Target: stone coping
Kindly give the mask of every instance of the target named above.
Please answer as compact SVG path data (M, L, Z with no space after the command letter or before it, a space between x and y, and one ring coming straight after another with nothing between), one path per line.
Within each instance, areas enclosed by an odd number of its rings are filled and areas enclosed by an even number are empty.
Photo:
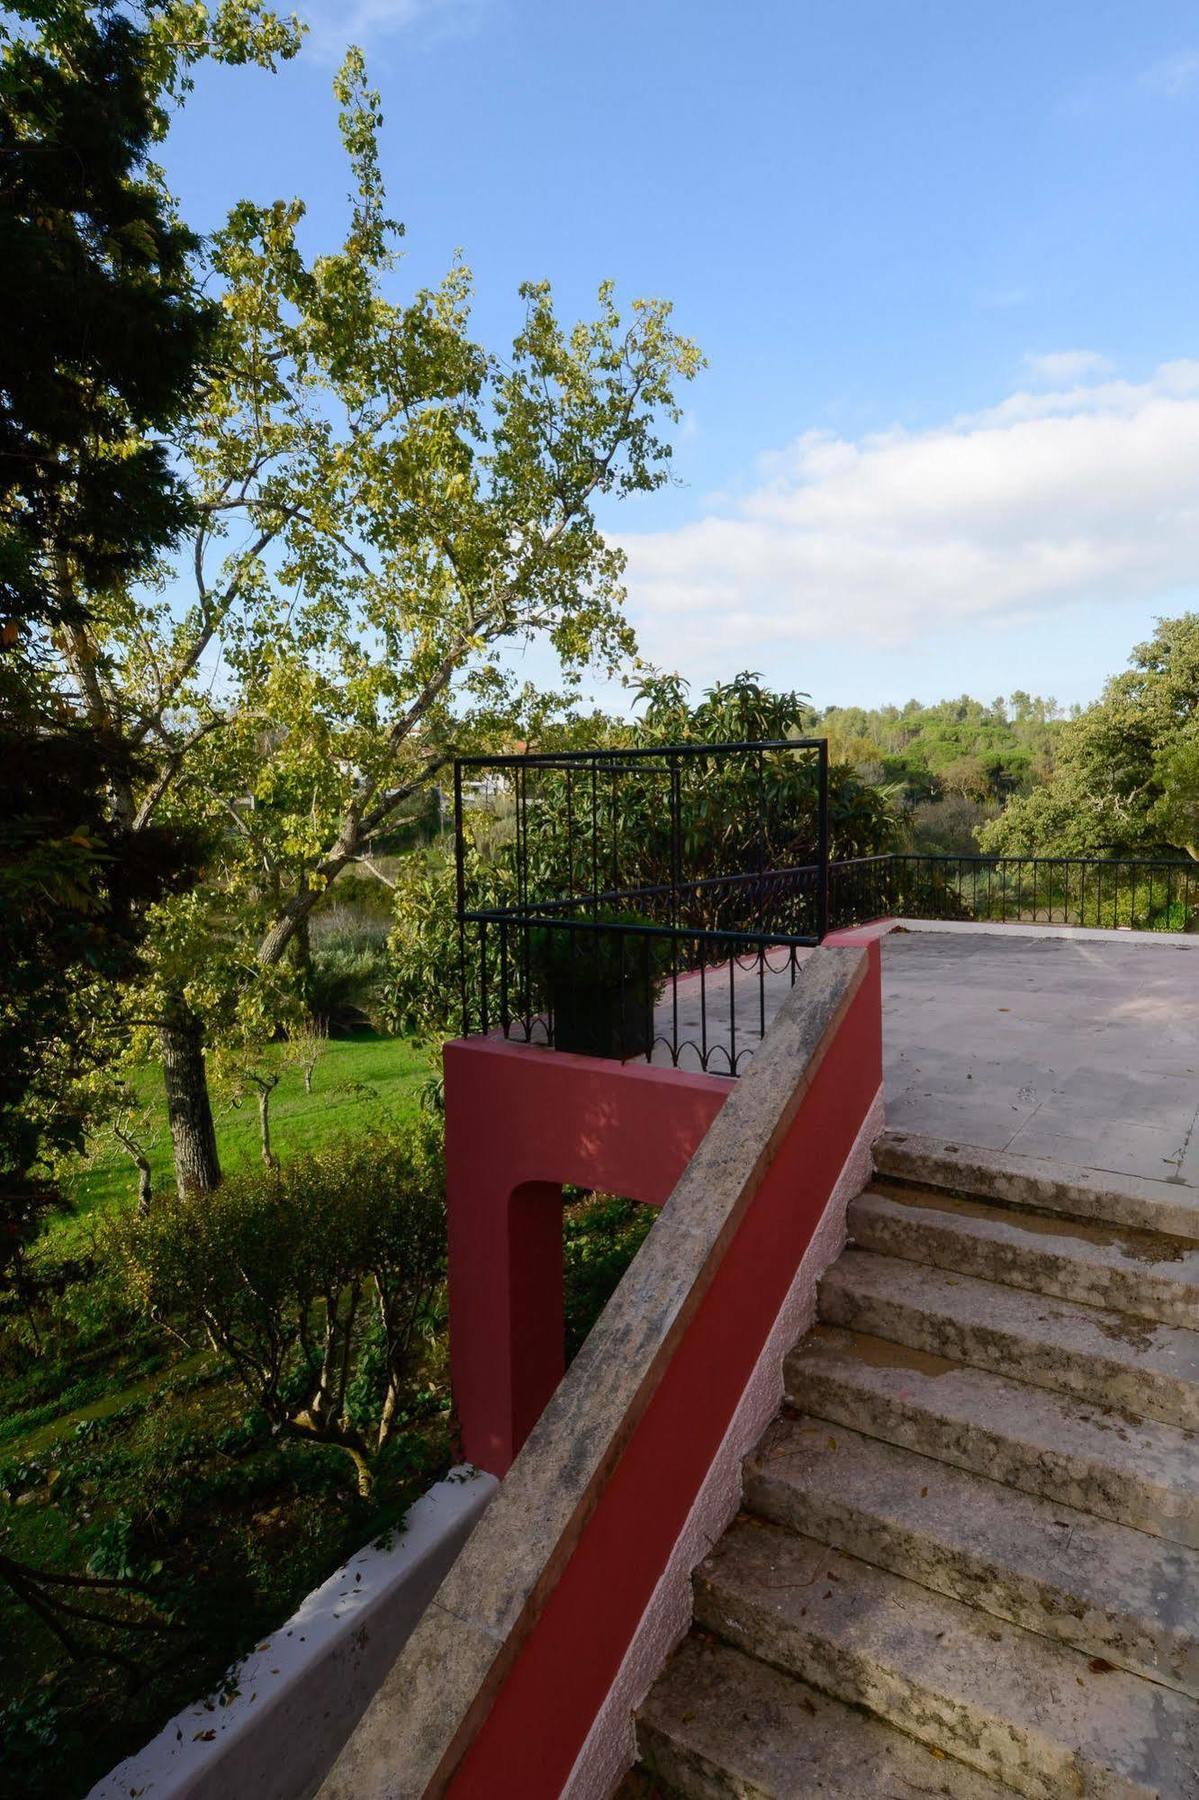
M472 1535L320 1791L324 1800L407 1800L444 1791L567 1563L617 1463L708 1290L868 968L863 948L821 948L813 953L748 1070L726 1100L651 1231Z

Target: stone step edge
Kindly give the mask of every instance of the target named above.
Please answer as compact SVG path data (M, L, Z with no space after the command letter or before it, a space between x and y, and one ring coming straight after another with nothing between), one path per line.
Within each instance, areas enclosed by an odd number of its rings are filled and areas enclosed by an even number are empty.
M907 1188L884 1178L858 1195L848 1206L848 1236L853 1247L1043 1296L1128 1314L1154 1323L1192 1329L1199 1320L1199 1256L1193 1276L1170 1272L1176 1265L1169 1255L1152 1256L1154 1246L1182 1245L1181 1237L1128 1226L1102 1226L1113 1242L1106 1244L1075 1234L1084 1221L983 1200L966 1201L943 1190Z
M1104 1223L1136 1227L1199 1241L1199 1191L1182 1184L1092 1170L1035 1158L1026 1158L914 1134L885 1131L874 1145L874 1167L880 1176L959 1194L964 1197L1005 1202L1017 1206Z
M867 1706L879 1718L1037 1800L1055 1800L1067 1793L1182 1800L1186 1789L1173 1783L1185 1755L1199 1749L1199 1716L1189 1698L1121 1670L1095 1670L1088 1657L821 1544L742 1514L694 1574L695 1624L851 1705ZM1048 1709L1031 1697L1050 1693L1055 1703ZM811 1565L822 1577L802 1579Z
M637 1714L637 1747L648 1780L644 1786L629 1780L613 1800L662 1800L664 1790L687 1800L710 1800L717 1794L736 1800L748 1793L777 1800L795 1800L797 1774L820 1776L822 1755L815 1731L836 1732L838 1752L876 1764L869 1772L859 1761L859 1773L881 1774L888 1787L873 1787L875 1795L898 1792L967 1800L1010 1800L1012 1790L863 1710L849 1706L741 1650L694 1631L684 1639ZM768 1762L782 1769L781 1782L769 1782ZM834 1789L818 1789L849 1800L842 1779ZM715 1709L702 1703L715 1684ZM852 1800L865 1800L859 1788Z
M1095 1406L1110 1406L1193 1433L1199 1431L1199 1334L1186 1327L1142 1320L1119 1311L945 1269L856 1246L848 1251L825 1273L819 1288L819 1322L861 1332L973 1368L1011 1374L1025 1385L1049 1390ZM1122 1387L1137 1389L1129 1398L1117 1399Z
M1080 1499L1063 1490L1079 1485L1070 1465L1082 1465L1092 1514L1173 1544L1199 1550L1199 1515L1190 1526L1190 1497L1144 1475L1143 1459L1113 1457L1111 1447L1112 1422L1120 1417L1051 1389L1035 1387L992 1371L931 1357L947 1371L957 1369L996 1404L1017 1396L1024 1416L1080 1421L1087 1442L1064 1453L1054 1451L1052 1430L1022 1438L1011 1429L970 1409L962 1416L940 1410L931 1394L916 1392L898 1395L861 1377L873 1364L854 1355L854 1340L906 1358L910 1354L891 1342L841 1328L818 1327L791 1351L784 1362L785 1398L796 1411L850 1429L1055 1503L1080 1506ZM1149 1419L1137 1423L1142 1435L1182 1442L1192 1435ZM977 1460L988 1444L1007 1467L1002 1477ZM1095 1503L1095 1481L1111 1491L1104 1506ZM827 1391L818 1401L812 1386L823 1383ZM1139 1486L1140 1497L1134 1513L1131 1496Z
M1130 1672L1199 1700L1199 1606L1195 1607L1191 1632L1144 1617L1120 1608L1113 1597L1079 1591L1053 1558L1024 1560L990 1540L989 1548L954 1530L955 1513L937 1519L935 1503L919 1514L900 1502L892 1509L859 1496L854 1476L864 1460L881 1462L883 1476L926 1496L940 1484L965 1509L973 1493L983 1508L1001 1507L1009 1500L1020 1507L1022 1520L1037 1528L1080 1530L1106 1570L1119 1565L1121 1554L1134 1558L1134 1572L1143 1581L1166 1580L1163 1565L1172 1555L1192 1567L1194 1593L1199 1594L1199 1554L1062 1502L1008 1487L990 1477L862 1431L792 1411L774 1422L743 1467L743 1510L785 1529L795 1531L945 1596L1088 1655L1099 1655ZM808 1466L799 1474L773 1460L805 1434L813 1441L796 1449ZM842 1450L855 1460L847 1472ZM1149 1574L1135 1563L1150 1562Z

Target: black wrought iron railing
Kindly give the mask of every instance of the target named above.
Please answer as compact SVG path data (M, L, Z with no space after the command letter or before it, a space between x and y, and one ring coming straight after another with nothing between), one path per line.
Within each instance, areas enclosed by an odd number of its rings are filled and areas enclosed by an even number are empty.
M465 1034L493 1034L589 1054L737 1074L754 1051L810 951L831 929L886 916L1171 931L1199 929L1199 864L1189 861L952 856L893 853L829 862L827 748L822 740L672 746L461 759L454 768L462 1027Z
M830 919L838 927L884 916L1011 923L1045 923L1100 928L1180 932L1199 929L1199 863L1190 860L953 856L897 853L830 864Z
M735 1075L744 1066L809 950L828 929L827 749L823 740L707 744L460 759L454 773L463 1029L623 1059L640 1058Z

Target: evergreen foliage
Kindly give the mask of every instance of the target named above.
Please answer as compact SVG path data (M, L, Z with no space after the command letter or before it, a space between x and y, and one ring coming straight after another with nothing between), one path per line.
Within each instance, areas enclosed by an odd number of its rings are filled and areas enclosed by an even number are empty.
M1110 679L1101 698L1062 728L1055 769L1045 784L1014 800L980 835L981 848L991 853L1023 855L1144 856L1196 855L1196 770L1199 748L1199 613L1161 621L1151 639L1133 648L1128 669Z

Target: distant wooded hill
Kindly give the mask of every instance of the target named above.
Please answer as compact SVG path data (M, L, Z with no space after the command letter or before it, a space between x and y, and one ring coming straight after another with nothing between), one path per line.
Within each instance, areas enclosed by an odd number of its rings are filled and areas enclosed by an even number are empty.
M957 854L977 853L976 829L996 817L1008 800L1044 784L1052 775L1060 735L1071 714L1053 700L1019 691L986 704L967 695L925 706L913 700L902 706L829 708L819 715L814 728L829 738L832 759L850 763L868 779L885 788L907 818L914 849Z

